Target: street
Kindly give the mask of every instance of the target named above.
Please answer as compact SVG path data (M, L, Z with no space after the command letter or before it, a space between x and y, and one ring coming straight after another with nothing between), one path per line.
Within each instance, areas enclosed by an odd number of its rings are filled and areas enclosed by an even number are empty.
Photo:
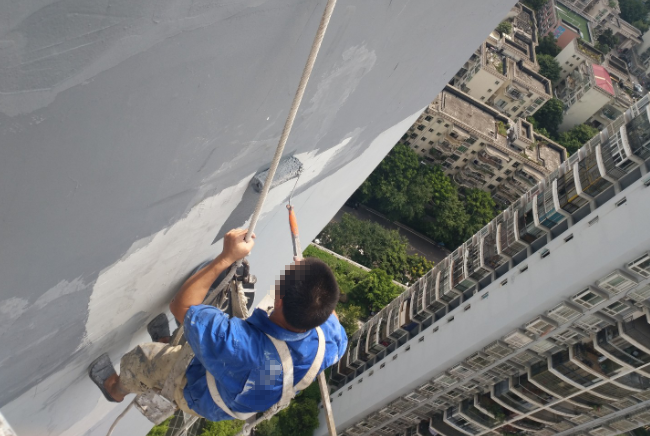
M407 254L417 254L424 257L428 260L437 263L443 260L449 253L448 251L411 232L376 214L366 209L362 205L355 209L344 205L337 213L332 221L339 223L344 213L349 213L359 219L367 221L371 221L379 224L383 227L392 230L398 230L401 236L405 237L408 241Z

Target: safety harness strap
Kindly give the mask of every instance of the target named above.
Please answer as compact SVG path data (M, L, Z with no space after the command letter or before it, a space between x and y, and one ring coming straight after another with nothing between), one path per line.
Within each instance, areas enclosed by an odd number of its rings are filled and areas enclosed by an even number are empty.
M281 361L283 374L283 388L282 395L278 403L271 407L281 408L285 407L298 392L308 387L317 375L322 365L325 352L325 338L321 328L316 326L316 330L318 337L318 348L315 358L306 374L302 379L295 387L293 386L294 372L294 368L289 349L285 341L278 340L269 335L266 335L274 345L279 355ZM234 412L224 402L217 388L215 379L212 374L206 371L206 378L209 391L213 400L222 410L235 419L245 420L257 414L256 412L248 413Z

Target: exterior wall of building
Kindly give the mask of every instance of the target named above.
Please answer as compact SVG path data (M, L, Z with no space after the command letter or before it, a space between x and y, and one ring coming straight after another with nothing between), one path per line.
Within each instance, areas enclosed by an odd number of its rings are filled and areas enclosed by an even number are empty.
M475 436L533 432L544 436L588 433L593 436L611 435L648 421L650 400L650 238L645 217L650 213L649 167L650 159L650 96L646 96L593 140L553 173L370 320L350 341L350 348L332 375L332 404L340 436L418 434L421 420L428 421L431 429L444 436ZM326 434L323 426L316 436Z
M575 94L567 101L574 101L565 111L563 121L558 130L562 132L569 130L576 125L584 123L593 115L599 111L607 104L611 101L611 97L595 88L585 91L583 95L579 97Z
M89 0L83 2L26 0L0 3L0 224L0 351L0 408L17 434L47 436L101 436L127 404L108 403L87 377L87 365L105 351L116 363L125 351L148 339L146 323L163 310L193 267L219 253L223 232L247 224L259 195L247 187L253 175L269 167L326 1L282 0L194 1L149 0L113 2ZM512 7L512 0L440 1L357 0L337 5L285 152L300 158L305 168L293 197L305 242L316 236L342 204L364 180L485 37ZM271 190L259 222L257 243L250 259L261 299L292 256L285 205L294 183L286 183ZM115 435L144 435L152 425L133 408L115 429Z
M551 146L556 158L540 159L536 146L537 142L533 135L532 126L523 120L513 121L488 106L470 98L455 88L447 87L443 94L439 95L408 131L402 140L421 156L423 162L438 165L460 185L492 192L496 200L505 206L519 197L544 176L554 170L563 160L562 147L545 138L542 142ZM483 117L480 131L473 128L462 115L454 114L445 110L443 100L447 94L449 99L459 99L478 112L471 118ZM502 127L499 133L499 122ZM511 128L510 134L506 131Z

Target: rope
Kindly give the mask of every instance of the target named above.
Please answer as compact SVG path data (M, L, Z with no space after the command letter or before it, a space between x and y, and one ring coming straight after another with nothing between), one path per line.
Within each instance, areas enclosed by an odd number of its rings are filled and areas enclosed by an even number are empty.
M326 7L324 12L316 35L306 64L288 116L266 179L251 220L245 240L249 242L252 234L254 231L273 179L295 120L300 105L302 100L316 60L319 51L336 4L336 0L328 0Z
M115 428L119 422L126 414L134 404L135 402L135 398L118 416L113 423L109 429L107 436L111 436Z

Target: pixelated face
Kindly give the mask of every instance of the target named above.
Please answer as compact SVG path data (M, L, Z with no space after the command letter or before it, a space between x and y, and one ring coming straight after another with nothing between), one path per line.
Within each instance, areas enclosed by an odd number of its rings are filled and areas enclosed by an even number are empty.
M295 281L296 280L300 281L305 278L309 270L310 266L303 261L299 260L293 262L285 267L285 269L278 278L276 275L275 294L275 299L281 299L284 297L283 292L280 288L286 287L287 280Z

